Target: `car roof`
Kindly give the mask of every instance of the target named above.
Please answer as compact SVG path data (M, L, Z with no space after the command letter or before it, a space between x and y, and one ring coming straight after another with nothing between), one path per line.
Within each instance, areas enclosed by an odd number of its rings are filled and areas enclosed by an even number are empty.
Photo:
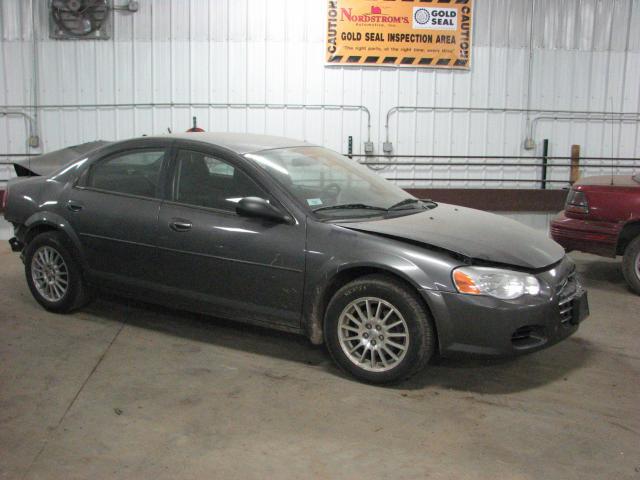
M229 149L239 154L251 153L271 149L304 146L316 146L307 142L283 137L241 133L211 132L185 132L155 136L141 137L147 139L160 138L164 139L171 138L207 143ZM104 146L115 144L112 142L99 140L69 147L38 156L24 158L12 162L18 168L22 167L30 174L42 175L46 176L56 171L69 163L78 159L85 154ZM122 141L127 142L133 139Z
M584 186L591 187L596 187L600 186L605 187L633 187L640 188L640 181L636 180L633 175L605 175L599 176L584 177L575 182L574 187L580 187Z
M226 148L240 154L256 152L269 149L284 148L303 146L315 146L307 142L283 137L243 133L209 132L186 132L163 135L161 138L173 138L208 143Z

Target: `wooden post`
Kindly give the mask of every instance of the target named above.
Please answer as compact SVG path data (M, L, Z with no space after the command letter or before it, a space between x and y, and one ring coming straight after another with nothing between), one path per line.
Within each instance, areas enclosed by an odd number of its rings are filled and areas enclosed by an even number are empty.
M570 180L570 184L574 184L580 177L580 168L579 170L580 162L580 145L572 145L571 150L571 155Z

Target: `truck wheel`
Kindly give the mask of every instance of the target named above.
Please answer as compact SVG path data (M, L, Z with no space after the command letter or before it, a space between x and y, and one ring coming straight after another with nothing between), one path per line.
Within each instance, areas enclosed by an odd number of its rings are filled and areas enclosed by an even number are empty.
M66 313L82 306L88 301L89 297L88 289L83 280L81 270L78 263L70 252L66 238L61 232L49 231L37 235L26 247L24 252L25 260L25 272L28 285L33 297L47 310L57 313Z
M626 248L624 254L622 268L624 276L631 290L640 296L640 235L633 240L629 244Z
M327 347L332 357L339 367L359 380L376 384L392 383L406 379L424 368L433 354L435 348L436 334L431 317L416 293L398 281L383 275L369 275L348 283L336 292L327 308L324 325Z

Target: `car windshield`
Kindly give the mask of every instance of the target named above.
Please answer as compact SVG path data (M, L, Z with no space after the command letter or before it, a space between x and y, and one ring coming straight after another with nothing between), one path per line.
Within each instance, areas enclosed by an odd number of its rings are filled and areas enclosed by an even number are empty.
M411 213L425 208L425 204L398 187L368 170L356 162L330 150L320 147L296 147L268 150L244 155L265 169L295 196L317 214L326 218L372 216L387 214L389 210L401 210L405 213Z

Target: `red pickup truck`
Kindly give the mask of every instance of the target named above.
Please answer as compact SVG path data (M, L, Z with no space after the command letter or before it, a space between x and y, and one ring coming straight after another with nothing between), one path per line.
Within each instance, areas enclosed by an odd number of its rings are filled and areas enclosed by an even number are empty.
M565 208L551 223L551 237L568 251L577 250L608 257L623 255L623 274L630 287L635 293L640 294L640 174L633 176L628 175L587 177L580 180L573 185L567 197Z

